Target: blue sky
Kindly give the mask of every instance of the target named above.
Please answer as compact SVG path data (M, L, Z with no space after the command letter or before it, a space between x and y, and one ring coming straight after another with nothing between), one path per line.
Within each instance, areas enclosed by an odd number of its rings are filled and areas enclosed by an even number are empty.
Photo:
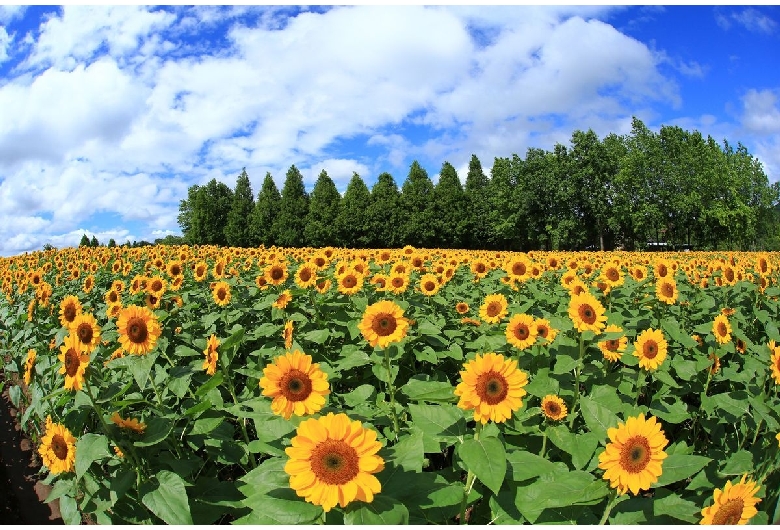
M354 171L371 187L380 173L389 171L401 187L413 160L418 160L435 181L444 160L454 164L463 180L472 154L477 155L488 173L495 157L524 156L529 147L552 149L557 141L568 146L572 131L592 129L600 135L629 133L633 115L654 130L674 124L735 145L740 142L761 161L771 182L780 180L780 6L431 6L360 6L302 8L295 6L1 6L0 18L0 255L8 256L39 249L48 242L59 248L77 245L83 233L108 241L149 240L180 232L176 219L180 202L190 186L217 178L232 187L245 166L256 196L266 172L271 172L280 188L292 163L301 170L309 189L324 168L343 192Z

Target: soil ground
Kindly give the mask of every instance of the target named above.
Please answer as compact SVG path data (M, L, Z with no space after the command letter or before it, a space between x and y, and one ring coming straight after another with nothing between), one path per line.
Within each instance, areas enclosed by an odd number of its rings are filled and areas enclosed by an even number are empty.
M40 525L63 524L56 501L47 505L44 501L51 488L41 483L37 473L40 468L39 460L34 459L30 440L24 437L16 421L17 412L8 399L7 391L0 396L0 524L7 525L27 524Z

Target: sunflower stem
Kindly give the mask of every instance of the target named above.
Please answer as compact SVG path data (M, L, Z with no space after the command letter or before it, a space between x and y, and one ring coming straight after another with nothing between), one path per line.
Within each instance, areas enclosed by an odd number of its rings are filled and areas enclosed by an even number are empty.
M639 367L637 374L636 387L635 406L638 405L641 392L644 381L642 369Z
M571 410L571 417L569 423L569 428L572 429L576 417L575 410L578 405L580 394L580 375L581 373L584 355L584 340L583 333L580 333L579 340L579 360L575 369L575 380L574 399Z
M240 406L229 372L228 366L225 365L224 356L220 356L220 365L225 376L224 378L228 384L229 391L233 399L235 405L238 407ZM244 418L239 422L245 442L248 446L250 442L246 425L246 418ZM250 464L252 469L257 468L257 463L253 453L248 450ZM238 346L234 346L234 351L233 355L235 356Z
M387 373L388 380L387 381L391 412L391 416L393 424L394 433L396 442L398 440L399 430L398 420L395 408L395 401L394 394L395 390L392 377L389 347L384 347L384 357Z
M546 429L545 427L542 431L543 435L543 439L542 446L540 451L539 456L544 457L544 455L546 450L547 436Z
M467 524L466 517L467 500L476 479L476 475L469 469L468 471L460 508L459 524ZM474 440L479 440L479 436L484 425L478 420L475 426Z
M610 492L605 510L598 524L599 525L604 525L607 521L611 511L617 503L618 496L617 494L617 490L611 488Z

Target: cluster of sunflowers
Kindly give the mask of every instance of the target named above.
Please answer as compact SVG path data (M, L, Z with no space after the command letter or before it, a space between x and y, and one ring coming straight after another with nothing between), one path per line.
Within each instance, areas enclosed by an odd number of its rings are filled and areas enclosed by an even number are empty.
M116 459L135 467L141 484L145 465L137 452L155 419L155 408L138 407L128 394L148 391L136 382L112 378L110 370L132 370L134 359L147 356L192 379L195 366L204 375L203 388L225 390L238 407L262 395L272 414L288 422L295 434L282 440L268 458L287 457L283 467L295 495L327 512L361 503L370 504L382 491L389 450L417 428L402 389L423 380L417 371L437 372L436 385L452 384L451 399L471 423L475 440L500 439L532 432L539 457L566 456L560 439L547 449L548 433L605 434L604 449L589 459L611 489L603 502L603 523L623 500L653 489L664 475L671 435L665 419L669 407L653 395L690 400L682 409L716 407L708 399L716 386L741 395L729 386L729 377L744 367L759 370L742 359L765 358L760 397L770 405L750 404L761 419L752 430L754 448L763 448L758 435L779 426L777 387L780 382L780 334L770 320L779 308L775 255L764 253L712 254L550 253L478 252L414 249L222 249L214 247L152 247L148 249L70 249L0 260L0 276L7 309L2 317L4 350L9 353L33 344L17 368L31 392L32 412L42 421L38 450L46 469L54 476L75 471L80 436L95 429L109 436ZM708 506L698 505L701 524L745 523L756 516L763 486L778 482L772 466L777 450L748 472L713 489ZM688 425L707 441L724 430L699 412L671 421L677 447L704 447ZM476 481L494 483L495 479L467 457L457 464L463 473L463 497L452 516L465 522ZM384 412L339 412L361 380L374 384ZM591 390L617 380L614 393L625 419L598 409L603 429L594 432ZM66 401L51 400L61 390L83 395L94 412L92 425ZM686 369L690 380L701 378L701 392L693 397L677 391ZM181 351L184 359L194 350L202 360L182 367L168 355ZM243 415L231 418L248 445L252 438ZM339 351L361 352L342 370ZM715 473L703 463L690 474ZM193 392L183 386L172 392L179 398ZM265 325L277 335L250 333ZM114 435L105 418L128 436ZM95 361L102 360L106 375L100 374ZM44 354L57 349L56 363ZM434 409L450 398L433 399ZM346 371L366 368L350 378ZM160 404L159 389L149 390ZM150 371L157 384L166 381ZM253 454L246 465L256 466Z

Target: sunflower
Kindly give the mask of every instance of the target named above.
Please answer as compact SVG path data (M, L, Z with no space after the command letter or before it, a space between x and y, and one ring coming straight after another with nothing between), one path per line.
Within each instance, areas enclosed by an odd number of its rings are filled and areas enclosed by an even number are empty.
M208 375L213 375L216 373L218 357L217 349L221 343L213 333L207 341L206 347L203 352L205 356L205 361L203 362L202 369L204 369Z
M602 353L605 359L614 362L620 359L627 345L628 338L625 335L618 338L599 341L598 346ZM613 324L608 324L604 331L605 333L618 332L623 332L622 328Z
M462 380L456 387L454 394L460 398L457 406L463 410L474 410L474 420L484 424L491 420L498 424L510 418L513 412L523 407L522 398L527 393L523 388L528 382L527 374L517 367L517 359L505 359L503 355L489 352L482 355L477 354L475 358L464 365L464 370L460 371Z
M60 305L59 319L62 326L66 328L70 327L70 325L82 312L82 307L80 302L76 296L72 295L67 295L62 301Z
M146 355L154 348L161 333L161 327L154 313L146 307L131 305L121 310L117 322L117 330L119 334L119 341L124 351L131 354L140 355Z
M167 284L166 280L159 276L154 276L149 279L146 284L146 292L158 298L162 297L162 296L166 290Z
M272 398L271 408L274 413L288 419L293 415L300 416L317 413L325 405L325 396L330 393L326 374L320 370L318 363L312 363L312 357L296 349L275 358L273 363L263 368L263 377L258 381L263 395Z
M319 294L323 294L327 293L330 289L332 285L331 279L327 278L321 281L318 281L315 287Z
M114 412L111 418L112 422L118 426L118 427L134 431L134 432L139 434L143 434L146 428L146 424L138 421L138 420L133 418L129 418L125 419L120 416L118 412Z
M409 283L409 273L391 273L386 287L387 291L397 295L405 292L408 287Z
M700 512L703 518L699 523L703 525L725 525L746 524L757 512L755 505L762 500L754 496L761 487L751 480L746 481L746 475L743 475L739 483L733 484L728 480L722 491L716 487L713 496L713 504Z
M438 279L435 275L430 273L427 273L422 275L419 281L419 289L422 294L426 296L432 296L438 293L441 286Z
M731 334L732 328L726 315L722 313L717 315L713 322L712 330L716 340L720 344L725 344L731 341Z
M583 332L589 330L599 334L604 329L606 322L605 310L602 304L587 290L571 297L568 310L569 316L579 332Z
M377 346L384 348L393 343L401 341L406 336L410 321L403 317L403 309L392 301L379 301L367 307L361 321L358 326L364 337L373 348Z
M663 278L659 278L656 283L656 296L659 301L672 306L678 299L678 292L675 280L671 277L665 277Z
M297 270L295 274L295 283L301 288L309 288L314 286L317 281L317 266L308 262L301 265Z
M538 335L538 329L535 323L535 318L527 314L515 314L510 318L505 331L505 335L507 342L520 350L526 349L535 343Z
M28 349L27 356L25 361L24 380L25 384L28 385L30 384L32 377L32 373L37 354L36 349Z
M506 297L502 294L498 293L486 296L484 302L480 308L479 315L485 322L493 324L499 323L507 314L508 303Z
M276 263L272 263L267 265L264 271L264 275L268 284L273 285L281 285L288 279L289 274L285 263L278 262Z
M639 358L639 366L648 370L653 370L657 369L666 357L668 344L663 335L662 330L646 329L640 333L634 344L635 348L634 355Z
M284 340L285 348L286 350L290 350L292 346L293 331L294 327L294 323L292 320L288 320L285 324L282 334Z
M101 334L101 330L94 316L90 314L86 314L82 313L76 317L69 327L70 332L74 334L78 339L81 346L82 350L89 354L100 344Z
M609 286L609 287L614 288L620 287L625 282L624 277L620 266L613 263L611 264L607 264L601 271L599 278Z
M466 314L469 310L470 309L468 303L464 302L458 302L455 307L457 313L463 315L461 314Z
M770 349L772 353L770 360L771 364L771 371L772 375L775 380L776 384L780 385L780 346L774 346L774 341L770 341Z
M656 279L664 278L672 274L672 268L671 264L668 260L664 259L658 259L654 264L653 268Z
M553 421L558 421L564 419L568 413L567 407L563 399L556 395L546 395L541 402L541 410L545 417Z
M84 280L82 288L82 291L86 294L92 293L91 292L94 287L95 281L94 275L88 275Z
M662 464L667 455L663 450L668 443L660 424L653 415L646 420L644 413L634 417L629 417L625 424L620 422L617 427L610 427L607 432L610 441L603 452L599 454L599 468L605 471L603 478L610 481L610 486L617 489L619 494L625 494L629 489L635 496L642 490L648 489L662 474Z
M349 269L337 277L337 288L340 293L350 296L358 292L362 289L364 282L364 276L355 270Z
M231 295L230 288L229 284L223 281L218 281L213 284L212 289L212 296L216 304L222 307L228 305L231 299Z
M536 328L538 337L544 340L546 344L552 343L557 335L558 330L552 327L550 322L546 319L540 318L534 320L534 325Z
M61 353L57 357L63 364L59 371L60 374L65 374L65 388L69 390L80 390L83 384L85 371L89 363L89 355L85 354L77 336L71 332L65 339L63 344L60 348Z
M282 310L286 308L288 304L292 299L291 291L288 289L282 292L272 304L273 307Z
M38 450L44 464L49 470L53 474L67 473L73 471L75 467L76 447L76 439L72 434L64 425L57 423L52 423L50 417L47 420L45 433L42 438Z
M376 454L382 447L374 430L363 428L361 422L350 420L346 414L329 413L324 417L307 419L299 425L289 447L284 450L290 458L283 469L290 475L290 487L308 502L322 507L326 513L337 504L343 508L355 500L371 503L375 495L381 491L381 484L374 475L384 469L384 459Z
M720 369L721 366L720 357L713 352L708 355L708 359L712 361L712 365L709 370L709 373L712 375L716 374Z
M196 282L200 282L205 280L207 276L209 270L208 265L205 261L201 261L196 264L193 271L193 277Z

